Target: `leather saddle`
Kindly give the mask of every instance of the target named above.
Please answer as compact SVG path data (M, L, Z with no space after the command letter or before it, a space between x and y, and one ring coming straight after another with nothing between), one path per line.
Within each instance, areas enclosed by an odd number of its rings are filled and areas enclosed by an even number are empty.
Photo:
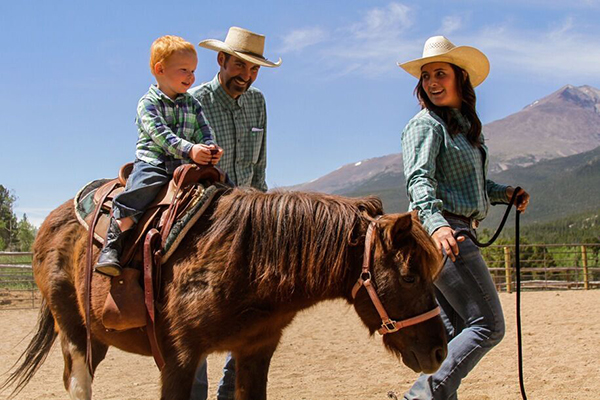
M219 192L221 193L227 188L224 184L226 177L221 170L213 166L200 166L193 164L184 164L176 169L172 179L161 191L143 214L124 247L120 262L125 268L120 276L111 278L111 289L105 303L102 320L107 329L124 330L145 326L154 320L154 298L160 287L160 265L170 256L189 229ZM133 167L132 162L122 166L117 179L107 180L93 192L93 203L96 211L86 216L83 222L98 243L103 244L110 220L113 199L123 191ZM139 284L141 271L145 274L143 278L144 290ZM186 215L187 227L179 221ZM88 263L88 269L93 268ZM147 318L147 311L151 321ZM189 214L194 214L190 219Z

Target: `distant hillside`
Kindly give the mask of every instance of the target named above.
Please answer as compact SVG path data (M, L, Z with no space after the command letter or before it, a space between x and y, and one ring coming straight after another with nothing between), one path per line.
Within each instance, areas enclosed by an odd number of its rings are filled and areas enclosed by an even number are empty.
M577 154L594 149L600 145L600 90L587 86L576 87L568 85L550 95L534 102L522 110L503 119L485 125L484 130L491 156L490 163L490 172L498 172L517 166L527 166L544 159L553 159ZM402 174L402 155L398 153L345 165L330 173L313 181L294 186L289 189L333 193L361 192L378 187L378 182L384 183L397 174ZM377 188L384 194L390 185Z
M591 151L573 156L540 162L530 167L517 167L489 176L494 180L498 182L518 184L526 188L532 196L530 208L523 216L523 223L543 223L576 213L597 210L600 205L600 146ZM499 220L499 210L494 210L486 222L492 224Z
M600 146L591 151L584 153L552 160L543 161L528 167L515 167L505 171L490 174L490 178L496 182L521 186L527 189L532 198L529 210L522 217L523 224L544 223L576 213L596 210L600 204ZM372 179L360 182L351 187L346 187L333 191L333 193L354 197L373 195L379 196L383 201L386 212L399 212L407 210L408 204L403 173L390 168L387 172L375 175ZM495 227L505 209L504 205L492 208L482 227Z
M484 129L491 155L491 170L502 170L516 165L521 166L530 165L540 160L567 156L591 150L600 144L600 90L589 86L576 87L567 85L550 95L534 102L520 111L500 120L487 124Z
M540 223L534 223L522 226L521 231L521 237L526 239L529 243L600 243L600 206L594 210L585 212L576 213L550 222ZM510 226L505 229L502 236L510 238L514 237L514 226L511 219ZM495 226L491 228L483 234L491 235L491 229L495 229Z

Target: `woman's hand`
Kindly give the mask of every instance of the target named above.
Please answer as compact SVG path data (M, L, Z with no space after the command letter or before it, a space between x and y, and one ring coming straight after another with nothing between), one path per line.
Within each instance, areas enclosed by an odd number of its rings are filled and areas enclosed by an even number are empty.
M518 211L522 213L524 213L529 204L530 196L524 189L520 188L519 192L517 193L516 206ZM515 188L514 188L510 186L506 189L506 193L509 199L511 199L513 195Z
M462 242L465 240L464 236L459 236L456 240L453 235L454 235L455 231L448 226L444 226L439 228L433 233L432 237L439 251L443 256L443 249L449 257L454 263L455 259L456 261L455 256L459 254L458 242Z

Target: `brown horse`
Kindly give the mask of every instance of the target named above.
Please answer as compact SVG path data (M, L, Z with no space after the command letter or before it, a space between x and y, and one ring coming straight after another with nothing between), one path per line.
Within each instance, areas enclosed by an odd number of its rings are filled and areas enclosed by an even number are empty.
M375 198L354 199L321 194L293 192L260 193L256 191L237 189L221 198L211 211L212 217L199 220L163 268L164 283L158 307L157 336L165 361L161 374L163 399L187 400L190 395L195 370L208 354L217 351L231 351L236 360L236 399L266 399L267 376L271 358L286 327L299 311L327 299L344 298L351 304L372 334L382 326L382 320L367 289L354 285L370 277L381 305L392 319L400 320L426 313L436 307L432 283L438 273L440 260L434 244L412 214L383 214L381 202ZM86 232L76 219L70 200L52 212L41 226L34 247L33 265L36 282L45 300L41 308L37 333L22 356L23 360L4 385L16 385L16 392L26 385L44 360L58 335L64 356L64 384L72 399L90 399L92 378L85 364L86 334L84 322L84 269L86 249ZM426 320L385 335L382 342L411 369L428 373L437 369L446 356L446 339L441 317L430 313ZM103 360L109 346L144 355L152 354L144 330L106 331L101 322L101 311L110 283L107 277L94 273L91 317L93 369ZM375 235L368 235L373 248L365 253L365 237L370 224L374 229ZM373 262L368 272L361 269L364 257Z

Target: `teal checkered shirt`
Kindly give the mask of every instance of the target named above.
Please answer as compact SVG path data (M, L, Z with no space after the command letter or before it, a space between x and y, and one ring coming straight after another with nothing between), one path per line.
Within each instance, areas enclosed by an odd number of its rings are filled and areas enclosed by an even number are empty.
M213 80L190 90L191 94L200 101L209 124L213 130L217 144L223 148L224 152L218 165L236 185L253 187L262 191L267 191L266 176L266 129L267 121L265 100L263 94L258 89L251 87L236 100L229 96L221 86L217 75Z
M418 211L420 219L430 234L440 227L450 225L441 214L443 210L459 215L482 221L487 215L490 203L508 203L506 192L507 186L498 184L486 178L488 163L488 150L481 135L481 149L472 145L463 132L452 137L441 119L431 111L423 108L406 126L402 135L402 143L404 171L410 204L409 209ZM470 124L458 110L452 110L464 132Z
M163 93L156 85L152 85L149 90L138 102L136 123L139 135L136 147L136 157L141 160L154 165L164 165L168 173L173 173L177 166L192 162L189 156L189 152L194 144L204 144L209 145L214 143L212 132L205 120L200 102L188 93L180 94L173 100Z

